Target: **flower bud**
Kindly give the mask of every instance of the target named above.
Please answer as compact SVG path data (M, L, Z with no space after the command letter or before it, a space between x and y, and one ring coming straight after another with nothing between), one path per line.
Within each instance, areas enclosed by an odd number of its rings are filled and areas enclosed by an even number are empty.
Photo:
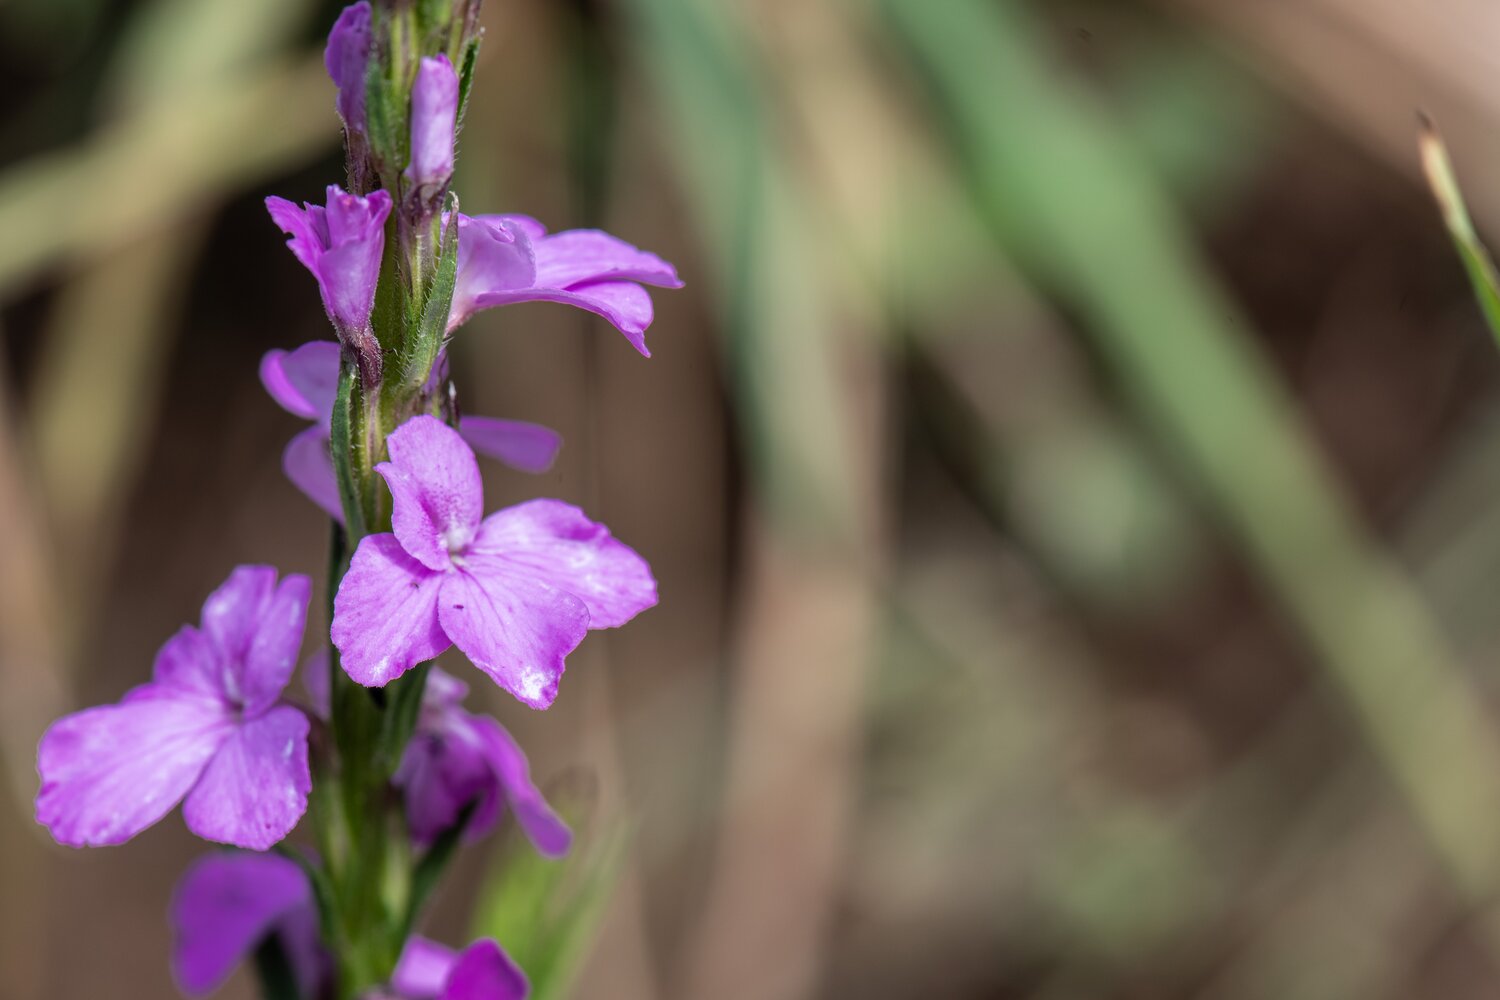
M325 50L325 67L339 91L336 106L350 136L363 136L366 127L365 106L365 76L371 48L371 9L367 0L362 0L344 9L330 32Z
M446 189L453 173L455 133L459 93L459 80L453 66L445 55L421 59L412 92L410 159L405 175L428 199Z

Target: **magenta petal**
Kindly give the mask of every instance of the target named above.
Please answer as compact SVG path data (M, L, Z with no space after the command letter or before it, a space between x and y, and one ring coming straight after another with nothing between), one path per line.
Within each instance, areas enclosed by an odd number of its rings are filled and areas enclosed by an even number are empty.
M365 127L365 77L371 43L371 9L367 0L361 1L344 8L330 32L325 49L325 66L338 91L336 106L348 129L362 132Z
M413 935L406 943L392 976L391 985L405 1000L432 1000L437 997L446 982L458 956L454 950L424 937Z
M240 566L207 598L202 610L202 628L222 662L222 692L228 700L255 715L277 699L291 677L302 638L311 584L307 577L293 573L277 585L275 568L267 566Z
M317 411L292 382L285 370L285 361L289 352L278 348L267 352L263 357L259 369L260 380L270 396L284 409L296 416L311 420L318 419Z
M338 523L343 524L342 503L332 459L327 429L314 425L294 436L283 451L282 462L284 473L297 489Z
M184 803L184 818L189 829L202 838L254 850L268 850L290 833L305 812L310 784L307 741L309 722L299 709L284 705L246 722L219 749Z
M483 939L473 943L460 954L454 963L438 1000L524 1000L529 991L529 984L524 974L494 940Z
M516 217L485 216L471 217L459 214L459 248L458 269L448 325L451 332L479 308L478 296L490 292L529 288L535 283L536 269L534 252L528 227Z
M588 606L590 628L617 627L658 602L656 585L647 563L633 550L613 537L606 526L589 519L579 508L555 499L538 499L498 511L484 520L467 557L476 574L479 559L505 573L526 575L579 598Z
M561 446L561 436L552 429L533 423L474 416L463 416L460 421L459 432L475 451L501 461L518 470L531 473L541 473L550 468Z
M262 609L242 665L240 684L244 711L250 715L258 715L278 699L292 677L302 642L311 590L311 580L303 574L288 574L279 584Z
M448 569L452 564L449 553L463 549L473 537L483 513L483 489L478 466L472 451L455 430L434 417L422 415L409 419L386 438L391 460L376 467L389 486L393 497L392 529L407 553L434 571Z
M206 636L194 626L182 626L159 650L153 666L153 687L186 693L191 693L213 700L223 700L225 693L219 655Z
M547 234L547 230L545 226L533 217L521 214L480 215L477 218L502 224L509 230L514 233L524 234L533 244Z
M568 289L541 287L489 292L475 296L476 308L487 308L531 301L548 301L571 305L597 313L612 323L643 356L650 357L650 350L645 346L644 333L653 319L653 307L649 294L640 285L622 281L603 281L580 284Z
M492 825L498 797L498 788L476 741L467 739L469 734L456 726L444 725L438 732L420 727L409 743L393 782L403 790L409 832L418 845L427 845L457 822L463 809L470 803L479 800L469 828L472 833L480 811L487 811ZM460 718L467 713L455 709L454 715Z
M499 783L507 803L525 834L542 855L559 858L568 852L572 839L571 831L546 801L531 779L527 758L512 736L494 719L482 716L470 716L472 729L479 739L483 754ZM473 820L477 829L482 829L484 817L476 813Z
M633 281L674 288L683 285L673 266L658 256L642 250L599 230L569 230L535 241L537 286L568 288L581 284L602 281Z
M262 613L276 586L277 572L274 567L263 565L242 565L234 568L227 579L209 595L202 608L201 619L202 630L225 664L237 663L248 651ZM238 679L225 677L226 688L233 687ZM237 697L238 691L228 690L230 697Z
M511 567L495 557L472 554L465 555L465 570L444 577L437 613L444 631L475 665L522 702L533 708L544 709L555 699L566 656L580 643L588 628L589 614L582 601L531 575L514 573Z
M331 716L331 667L329 650L325 645L321 645L304 660L301 671L301 680L314 716L327 721Z
M163 817L192 789L207 765L234 729L227 707L209 698L175 694L157 685L148 685L123 704L90 709L59 719L45 733L39 745L37 762L42 784L36 800L37 819L61 843L75 847L121 844Z
M362 539L336 594L331 639L341 654L341 665L351 678L366 686L382 686L420 662L434 658L452 644L438 623L437 600L443 577L410 557L392 534L378 534Z
M267 353L262 360L260 374L263 385L278 404L294 415L320 423L327 430L336 398L341 359L341 349L337 343L330 341L312 341L289 352L277 349Z
M182 991L198 997L215 991L264 939L277 931L308 930L307 922L297 914L314 910L308 879L294 861L272 854L221 852L198 858L184 875L172 897L169 913L173 932L172 969ZM312 995L318 971L316 924L310 942L284 942L305 995Z
M310 271L316 273L318 259L327 244L328 236L321 207L312 206L300 207L294 203L276 196L270 196L265 199L266 207L274 223L285 233L290 236L287 245L297 259Z
M410 161L404 174L415 186L441 189L451 178L453 170L456 121L460 84L457 74L445 54L420 59L411 94L411 108Z
M429 708L438 711L444 711L458 707L468 695L469 687L466 683L437 667L433 667L429 672L423 695L424 709Z

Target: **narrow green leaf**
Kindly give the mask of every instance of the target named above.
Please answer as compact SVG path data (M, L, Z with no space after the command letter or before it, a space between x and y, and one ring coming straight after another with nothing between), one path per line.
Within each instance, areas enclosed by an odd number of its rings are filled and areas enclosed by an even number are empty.
M458 257L457 204L454 198L450 203L449 223L444 230L440 247L437 271L429 288L418 326L409 338L401 360L401 385L404 391L416 392L426 384L446 337L447 325L456 279Z
M419 860L412 874L406 907L398 938L404 941L414 926L423 906L439 883L452 859L477 804L477 799L463 809L455 822L436 838Z
M297 864L307 878L312 890L319 917L321 934L325 941L335 941L334 932L336 905L336 899L334 889L326 871L301 851L283 842L274 848L277 853Z
M383 717L380 751L382 762L388 774L393 774L414 731L419 714L431 662L424 662L387 686L387 708Z
M481 40L478 36L467 42L462 56L459 75L460 81L458 112L457 120L460 128L463 120L472 83L474 71Z
M341 369L330 427L331 449L345 522L348 544L355 544L365 533L363 510L353 473L353 451L351 433L351 403L354 386L358 378L357 365L345 358Z
M1445 145L1431 120L1422 116L1419 145L1423 167L1429 185L1440 207L1444 221L1470 279L1478 302L1493 335L1500 342L1500 279L1491 256L1475 231Z

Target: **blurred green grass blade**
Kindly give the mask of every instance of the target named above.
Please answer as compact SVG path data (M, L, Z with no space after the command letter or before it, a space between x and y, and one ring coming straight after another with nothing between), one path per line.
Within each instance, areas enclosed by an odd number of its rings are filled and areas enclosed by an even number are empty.
M743 419L754 473L751 482L779 528L800 531L817 539L859 543L861 497L855 487L857 446L847 400L847 344L842 343L817 258L819 237L786 172L757 81L759 72L727 9L695 0L638 0L633 4L644 63L656 75L676 144L673 154L688 189L708 251L704 269L714 280L737 407Z
M511 829L496 854L475 909L474 937L493 937L524 970L531 984L530 1000L564 1000L568 997L622 872L630 835L622 824L606 825L592 816L594 796L573 784L548 797L576 834L572 849L562 860L542 857L518 829Z
M968 178L978 212L1039 284L1074 308L1129 394L1201 487L1285 613L1298 625L1351 706L1449 872L1470 899L1484 898L1500 881L1500 750L1473 690L1408 582L1356 521L1298 424L1295 408L1257 350L1238 332L1246 325L1203 267L1169 199L1103 110L1077 83L1058 74L1046 58L1047 36L1018 3L987 0L878 0L877 8L923 78Z
M1440 207L1444 221L1470 279L1475 294L1492 334L1500 341L1500 279L1491 256L1476 233L1445 145L1433 124L1424 117L1422 121L1419 144L1423 169L1429 185Z

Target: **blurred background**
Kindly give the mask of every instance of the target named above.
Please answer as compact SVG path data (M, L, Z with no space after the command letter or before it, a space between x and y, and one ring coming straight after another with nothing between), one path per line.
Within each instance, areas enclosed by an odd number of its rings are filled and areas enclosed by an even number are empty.
M1416 110L1443 126L1482 230L1500 231L1500 7L1484 0L492 0L455 183L468 212L529 212L555 229L597 225L675 261L688 287L659 295L647 362L597 317L537 304L480 315L455 340L454 369L470 411L549 423L567 442L555 470L537 479L487 466L490 507L543 493L581 503L654 563L663 603L619 633L595 633L574 656L556 708L540 715L474 685L529 750L535 774L581 810L582 858L611 879L535 874L581 912L575 996L631 1000L881 998L1472 998L1500 992L1500 664L1500 363L1417 169ZM322 575L328 526L280 475L280 449L300 425L266 398L255 376L261 354L328 335L314 287L262 210L267 193L309 200L343 176L337 119L320 52L337 0L0 0L0 998L171 997L165 910L176 875L202 846L172 817L125 847L78 853L55 846L31 818L34 744L50 719L143 682L155 650L238 561ZM517 925L492 898L504 838L465 857L430 929L451 943ZM221 995L253 996L243 973Z

